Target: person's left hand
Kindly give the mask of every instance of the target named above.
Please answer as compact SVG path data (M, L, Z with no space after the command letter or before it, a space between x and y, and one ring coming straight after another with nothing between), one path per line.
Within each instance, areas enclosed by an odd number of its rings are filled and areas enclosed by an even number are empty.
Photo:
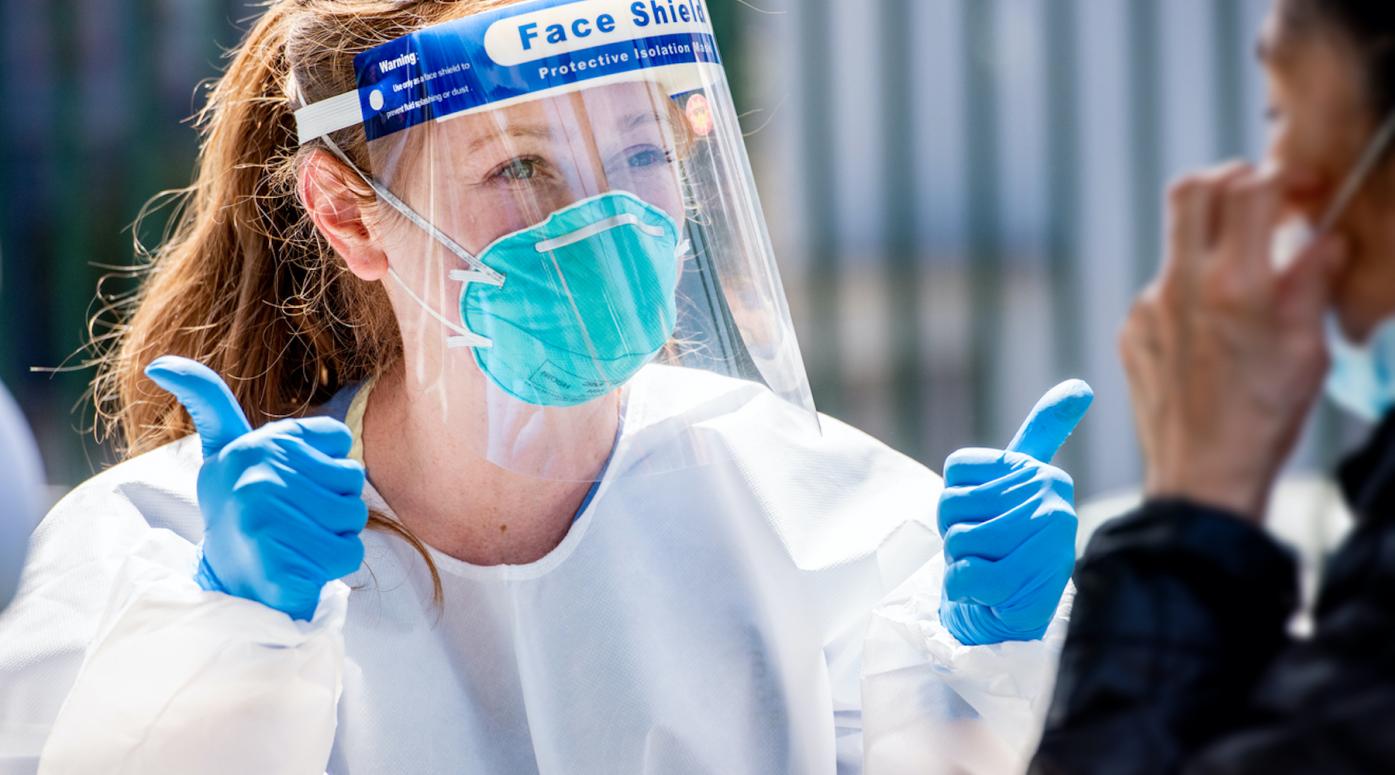
M941 620L956 639L967 646L1041 638L1051 621L1074 566L1077 520L1074 508L1074 485L1068 474L1049 464L1093 402L1093 392L1085 382L1073 379L1054 388L1039 401L1006 450L962 449L949 456L944 469L945 486L939 505L939 527L944 539L946 567L940 611Z

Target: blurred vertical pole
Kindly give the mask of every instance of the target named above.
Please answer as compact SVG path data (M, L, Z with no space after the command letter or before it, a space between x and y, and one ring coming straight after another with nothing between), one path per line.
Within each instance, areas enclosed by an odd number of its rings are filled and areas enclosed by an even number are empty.
M93 257L92 220L96 210L91 188L93 176L83 101L86 90L81 78L85 46L81 36L83 7L79 0L55 0L47 6L51 15L56 82L55 105L52 127L54 139L49 173L52 177L52 199L50 204L53 252L49 259L47 288L32 290L43 295L49 301L47 354L51 361L36 365L52 367L76 351L83 341L84 320L91 296L89 264ZM62 455L64 474L74 473L76 465L73 410L86 382L83 373L62 372L46 376L50 390L46 390L48 427L61 432L42 440L51 462L55 454Z
M1162 86L1161 16L1165 0L1128 0L1127 29L1129 55L1128 68L1129 155L1131 161L1129 175L1131 220L1133 227L1130 234L1132 263L1130 291L1136 291L1149 282L1161 266L1163 203L1163 120L1160 94ZM1239 5L1235 0L1223 0L1216 5Z
M809 249L810 333L806 340L816 344L808 350L810 380L816 402L822 411L837 415L844 411L841 378L841 347L838 324L842 310L839 301L840 269L838 265L836 204L829 155L834 150L833 123L828 85L832 82L830 47L830 0L800 0L798 4L800 50L807 66L800 81L804 108L801 120L803 135L803 172L805 179L805 243Z
M1085 364L1081 355L1084 344L1082 327L1079 260L1080 173L1079 132L1080 98L1078 86L1077 27L1076 0L1047 0L1046 50L1047 126L1045 137L1047 148L1046 202L1048 231L1047 260L1053 300L1052 316L1055 324L1053 361L1059 371L1054 377L1079 376ZM1082 471L1085 457L1079 443L1063 448L1058 463L1068 470Z
M722 59L723 66L731 91L733 100L740 114L745 112L745 97L746 79L743 64L744 60L740 53L744 47L742 32L743 28L740 17L741 13L750 10L734 0L709 0L708 5L714 32Z
M161 175L161 157L171 145L172 133L167 125L167 111L163 110L162 89L166 82L159 68L160 19L155 7L162 0L135 0L124 20L122 47L128 95L127 110L130 115L127 125L132 134L123 162L128 183L121 201L123 226L133 218L145 201L156 194L166 176Z
M122 17L120 38L112 42L120 48L125 96L124 105L127 140L120 152L119 175L111 174L111 178L124 180L123 190L111 198L107 229L102 238L112 240L112 265L129 266L136 264L133 239L153 247L163 233L163 224L158 217L142 231L137 228L136 218L144 204L171 183L185 184L190 173L185 163L188 144L176 136L176 131L188 131L176 123L188 114L187 108L173 114L163 99L171 81L186 82L194 72L181 72L168 81L159 66L160 58L169 50L160 43L167 29L162 23L179 17L177 13L164 12L157 6L171 0L127 0L127 8ZM131 290L131 281L123 279L115 281L109 286L100 286L101 281L94 276L92 287L83 290L113 293Z
M913 458L923 460L926 452L923 404L929 397L922 392L922 336L919 310L922 290L916 224L915 140L911 74L913 70L911 0L883 0L880 8L882 55L882 172L887 199L884 215L887 289L891 360L892 395L894 404L893 446Z
M21 294L16 282L22 275L18 272L19 260L14 232L11 227L11 220L14 216L12 205L20 194L13 168L17 151L16 133L12 129L12 115L0 115L0 201L7 205L0 214L0 382L7 382L13 390L18 391L17 374L19 322L16 318L17 304ZM15 11L11 8L0 7L0 66L7 71L14 71L10 64L11 60L10 37L14 32L8 16ZM17 104L9 79L0 79L0 106Z
M45 166L53 156L54 137L48 130L54 119L57 85L51 36L52 14L45 13L46 0L21 0L0 5L0 39L4 39L2 63L12 72L25 74L23 78L6 78L0 88L7 105L24 105L24 110L9 110L0 114L0 159L4 159L0 174L5 206L0 216L0 235L4 275L0 279L0 340L4 341L4 359L0 371L33 423L44 418L46 407L41 404L40 378L28 370L47 350L49 299L45 289L52 257L51 223L52 178Z
M964 0L962 19L966 60L965 110L967 153L967 255L971 301L970 308L972 349L970 370L974 397L973 431L979 443L1005 443L1004 434L1012 432L1000 427L996 417L997 377L995 358L1001 349L1002 262L1001 258L998 129L996 66L998 59L995 22L997 0Z
M1244 29L1244 10L1239 0L1224 0L1213 4L1215 17L1212 42L1217 73L1217 87L1214 91L1215 101L1213 108L1215 119L1216 148L1221 157L1235 157L1245 152L1244 125L1244 97L1245 67L1249 66L1252 47L1244 44L1249 32Z
M1161 252L1162 186L1162 121L1159 92L1161 86L1160 15L1163 0L1129 0L1128 15L1129 65L1129 122L1131 136L1132 188L1134 280L1135 287L1142 287L1157 271ZM1238 5L1231 0L1217 5Z

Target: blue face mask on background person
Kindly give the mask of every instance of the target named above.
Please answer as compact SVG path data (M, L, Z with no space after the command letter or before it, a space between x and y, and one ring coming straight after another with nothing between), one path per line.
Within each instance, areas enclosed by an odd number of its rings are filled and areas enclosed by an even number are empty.
M1345 410L1367 421L1377 421L1395 402L1395 319L1386 322L1376 329L1365 345L1353 343L1345 336L1335 313L1330 313L1325 326L1325 336L1331 363L1324 387L1328 398ZM1318 230L1302 219L1284 224L1275 234L1272 252L1276 266L1286 266L1315 239Z
M466 283L460 299L461 317L470 333L489 341L488 347L464 337L455 344L474 347L477 364L498 387L519 400L538 406L575 406L601 397L627 382L667 344L675 328L680 236L678 224L665 212L626 192L611 192L575 203L552 214L543 222L495 241L479 255L479 261L505 278L502 286L479 280L476 272L452 272L452 278Z
M1329 315L1325 328L1326 340L1331 362L1324 387L1328 398L1345 410L1364 420L1376 422L1395 405L1395 318L1387 319L1374 330L1365 344L1352 343L1346 336L1334 312ZM1306 222L1299 220L1285 225L1276 233L1273 250L1275 264L1285 265L1312 242L1318 232Z
M1325 386L1328 395L1333 401L1357 416L1372 422L1379 421L1395 404L1395 318L1384 320L1372 333L1364 345L1350 342L1335 319L1329 319L1327 337L1332 366Z

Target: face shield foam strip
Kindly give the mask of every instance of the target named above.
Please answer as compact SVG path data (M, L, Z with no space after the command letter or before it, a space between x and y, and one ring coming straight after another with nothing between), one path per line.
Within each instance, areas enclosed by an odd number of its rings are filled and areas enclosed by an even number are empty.
M301 108L294 112L297 127L298 143L304 145L320 137L361 124L364 119L357 91L345 93Z

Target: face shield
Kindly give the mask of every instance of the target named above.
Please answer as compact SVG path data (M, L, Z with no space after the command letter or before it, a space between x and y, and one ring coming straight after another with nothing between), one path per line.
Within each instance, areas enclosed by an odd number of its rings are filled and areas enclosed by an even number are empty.
M466 453L529 477L581 481L594 479L626 442L659 451L647 471L707 463L723 453L693 423L760 401L768 418L795 432L818 432L812 398L706 9L701 0L534 0L422 29L356 56L357 90L296 111L301 143L320 141L358 170L329 137L340 130L362 131L370 168L359 170L386 208L372 235L388 258L389 290L400 325L411 400L437 402L444 431L459 437Z

